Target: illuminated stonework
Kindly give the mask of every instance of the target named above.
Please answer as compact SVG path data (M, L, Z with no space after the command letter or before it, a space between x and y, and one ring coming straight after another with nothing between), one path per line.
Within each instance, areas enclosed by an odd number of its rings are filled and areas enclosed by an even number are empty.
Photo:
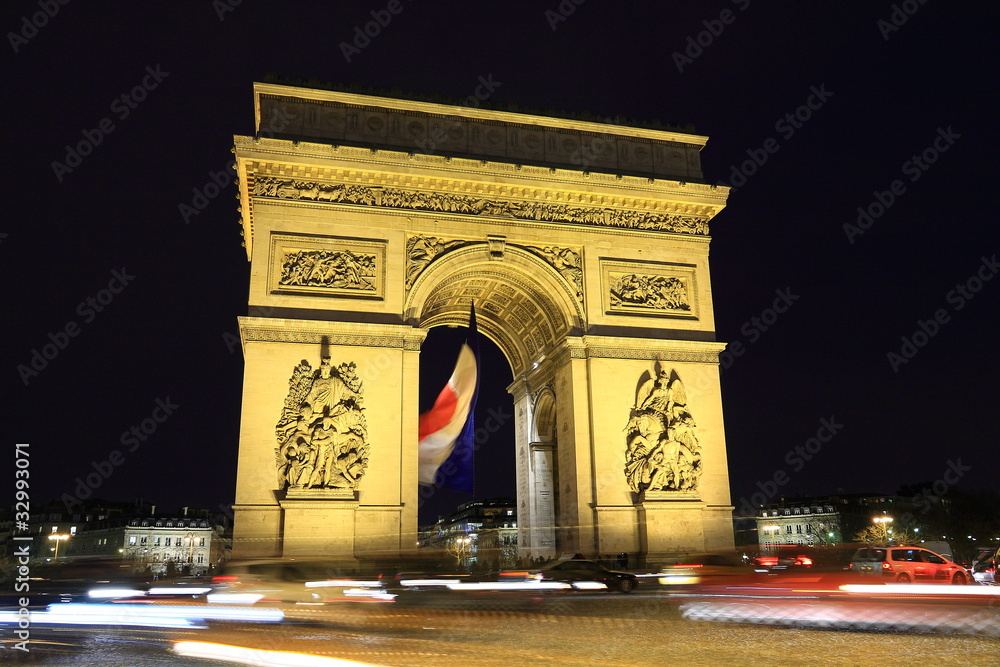
M635 493L665 491L696 491L701 474L701 456L694 419L688 411L685 388L677 375L661 368L657 376L648 378L640 385L626 430L626 465L624 471L630 487Z
M345 363L333 368L329 358L324 358L319 369L314 370L306 359L296 366L289 382L290 387L276 429L277 446L275 452L278 473L276 490L329 489L354 489L367 468L368 460L367 426L364 413L362 388L354 363Z
M235 137L242 234L250 264L249 306L256 316L239 318L245 368L233 545L234 556L319 555L348 558L403 553L415 543L417 531L417 439L420 364L446 362L421 356L420 347L430 327L466 326L470 303L475 303L480 332L499 346L512 368L514 443L491 438L482 447L514 447L520 548L526 557L627 552L648 561L677 553L732 547L733 538L718 362L724 344L715 341L708 259L709 223L725 205L729 189L701 183L699 152L708 139L690 134L257 83L255 90L257 129L280 137ZM669 371L665 390L657 384L662 369Z

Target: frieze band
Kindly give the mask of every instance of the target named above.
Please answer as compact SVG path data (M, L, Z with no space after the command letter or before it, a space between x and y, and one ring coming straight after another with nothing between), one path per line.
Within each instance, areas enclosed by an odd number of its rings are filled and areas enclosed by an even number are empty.
M338 184L289 178L258 176L254 181L253 196L269 198L350 204L475 215L504 217L551 222L561 222L698 235L708 235L709 231L707 217L579 206L520 200L506 201L462 194L413 191L396 188Z

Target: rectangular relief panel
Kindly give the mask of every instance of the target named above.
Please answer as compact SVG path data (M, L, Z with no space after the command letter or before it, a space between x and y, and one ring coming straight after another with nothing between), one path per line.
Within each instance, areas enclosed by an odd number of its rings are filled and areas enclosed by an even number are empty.
M604 305L606 314L613 315L646 316L695 320L699 319L695 265L647 261L641 262L601 258L601 267Z
M268 284L270 294L280 294L385 300L386 240L298 235L272 234Z

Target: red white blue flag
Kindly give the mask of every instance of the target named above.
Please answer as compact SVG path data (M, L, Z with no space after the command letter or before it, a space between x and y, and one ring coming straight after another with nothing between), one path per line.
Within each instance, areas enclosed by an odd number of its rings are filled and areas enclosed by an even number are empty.
M469 332L466 341L462 346L455 368L447 384L440 393L433 407L419 416L418 479L421 484L433 484L473 494L473 476L474 414L479 382L479 350L474 305L470 312Z

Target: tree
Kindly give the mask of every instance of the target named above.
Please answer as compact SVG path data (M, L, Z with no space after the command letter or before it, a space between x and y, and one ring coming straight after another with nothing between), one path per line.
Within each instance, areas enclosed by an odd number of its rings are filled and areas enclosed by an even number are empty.
M823 521L816 520L808 522L806 529L813 545L820 546L830 546L838 544L842 541L840 528L836 521Z
M857 533L856 533L853 539L858 542L862 542L876 546L888 546L895 545L914 544L918 542L918 538L907 529L895 530L886 528L885 524L869 525Z
M445 552L456 560L456 566L467 570L468 560L473 552L473 540L464 532L459 532L447 537L445 541Z

